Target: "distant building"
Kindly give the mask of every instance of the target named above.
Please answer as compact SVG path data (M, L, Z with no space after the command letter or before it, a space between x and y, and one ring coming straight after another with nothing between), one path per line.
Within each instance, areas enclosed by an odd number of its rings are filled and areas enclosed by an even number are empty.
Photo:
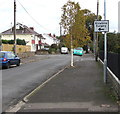
M44 43L48 44L50 46L53 44L57 44L57 46L60 42L56 37L56 36L51 34L51 33L47 34L43 34L44 39L45 37Z
M118 3L118 31L120 34L120 0Z

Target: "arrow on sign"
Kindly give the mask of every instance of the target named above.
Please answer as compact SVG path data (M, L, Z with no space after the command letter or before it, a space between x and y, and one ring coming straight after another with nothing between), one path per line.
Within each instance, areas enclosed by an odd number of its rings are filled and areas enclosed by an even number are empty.
M105 29L99 28L98 30L100 31Z

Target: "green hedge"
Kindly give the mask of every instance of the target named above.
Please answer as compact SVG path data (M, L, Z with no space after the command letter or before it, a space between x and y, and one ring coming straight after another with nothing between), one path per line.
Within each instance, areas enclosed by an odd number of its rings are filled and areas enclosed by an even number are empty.
M26 45L26 43L24 39L23 40L19 39L16 40L18 46L19 45ZM14 44L14 40L2 40L2 43L5 44Z

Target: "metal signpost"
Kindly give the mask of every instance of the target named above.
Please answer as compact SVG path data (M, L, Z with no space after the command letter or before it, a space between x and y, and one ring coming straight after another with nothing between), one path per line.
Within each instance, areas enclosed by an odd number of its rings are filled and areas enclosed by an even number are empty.
M104 18L105 20L98 21L94 21L94 32L104 32L104 83L107 83L107 33L109 30L109 20L106 20L106 17Z
M104 32L104 83L107 83L107 32ZM104 0L104 20L106 20L106 0Z

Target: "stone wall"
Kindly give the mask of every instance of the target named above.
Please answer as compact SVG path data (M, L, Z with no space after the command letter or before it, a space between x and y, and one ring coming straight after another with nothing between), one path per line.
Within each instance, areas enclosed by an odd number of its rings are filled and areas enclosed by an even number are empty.
M30 52L31 50L31 46L27 45L16 45L16 50L17 54L25 52ZM13 45L11 44L2 44L2 51L13 51Z
M24 53L20 53L17 55L21 58L24 58L31 57L35 55L35 52L22 52Z

